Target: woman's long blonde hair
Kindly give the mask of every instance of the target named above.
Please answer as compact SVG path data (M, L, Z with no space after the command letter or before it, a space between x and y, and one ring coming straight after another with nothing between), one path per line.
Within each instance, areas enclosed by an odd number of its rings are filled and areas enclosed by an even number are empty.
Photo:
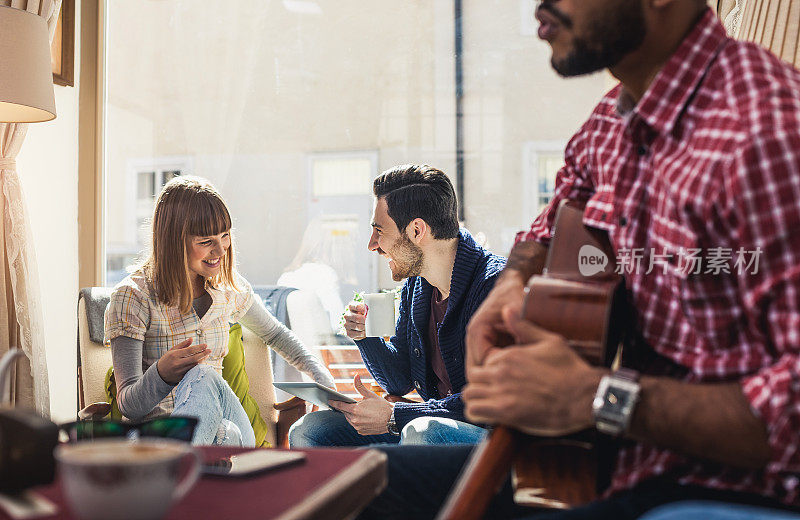
M154 290L159 301L167 305L178 305L182 313L190 313L192 305L192 275L188 267L188 252L191 236L209 236L229 232L232 226L231 218L225 203L218 191L207 181L198 177L181 176L173 179L166 184L157 199L152 220L152 245L150 255L143 265L143 269ZM223 258L219 274L206 281L213 286L227 286L236 290L233 239L231 235L231 244Z

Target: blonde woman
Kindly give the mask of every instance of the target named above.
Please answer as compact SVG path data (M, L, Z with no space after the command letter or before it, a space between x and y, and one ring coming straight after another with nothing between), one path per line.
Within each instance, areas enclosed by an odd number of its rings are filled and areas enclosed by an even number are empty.
M256 334L295 367L325 386L334 387L332 375L303 345L296 336L271 315L246 281L235 271L230 214L221 196L211 184L199 178L178 177L166 184L157 201L152 222L152 250L148 259L114 288L105 316L105 341L111 345L119 408L124 416L133 420L168 414L199 417L193 443L253 446L255 442L253 430L239 400L221 376L223 357L227 354L229 324L239 322Z

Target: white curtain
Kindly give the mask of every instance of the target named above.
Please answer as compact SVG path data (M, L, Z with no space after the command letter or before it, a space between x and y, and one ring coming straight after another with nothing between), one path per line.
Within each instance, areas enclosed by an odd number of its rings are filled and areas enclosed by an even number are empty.
M40 294L38 278L38 269L32 243L29 222L15 162L27 131L27 124L0 123L0 202L2 206L2 245L0 282L0 355L16 345L28 356L18 362L11 389L14 403L18 406L33 407L45 416L49 416L49 389ZM61 0L0 0L0 5L24 10L43 17L48 25L51 41L54 33Z
M719 0L719 3L715 2L718 16L727 30L728 34L736 36L741 18L741 6L742 0Z

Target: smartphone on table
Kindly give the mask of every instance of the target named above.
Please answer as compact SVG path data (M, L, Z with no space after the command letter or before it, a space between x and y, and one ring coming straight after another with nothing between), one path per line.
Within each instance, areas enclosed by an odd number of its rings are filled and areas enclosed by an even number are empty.
M257 449L255 450L204 462L202 469L203 474L218 476L242 477L256 474L271 470L280 468L295 464L302 463L305 459L305 452L285 451L270 449Z

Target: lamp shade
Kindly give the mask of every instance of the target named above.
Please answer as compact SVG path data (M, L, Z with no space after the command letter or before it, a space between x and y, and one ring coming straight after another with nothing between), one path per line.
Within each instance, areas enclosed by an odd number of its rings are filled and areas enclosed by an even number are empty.
M783 0L739 0L738 4L742 4L741 18L736 36L741 39L755 42L770 50L776 55L796 67L800 67L800 2Z
M46 21L40 16L19 9L0 6L0 122L36 122L52 120L56 115L52 78L49 43L49 35Z

